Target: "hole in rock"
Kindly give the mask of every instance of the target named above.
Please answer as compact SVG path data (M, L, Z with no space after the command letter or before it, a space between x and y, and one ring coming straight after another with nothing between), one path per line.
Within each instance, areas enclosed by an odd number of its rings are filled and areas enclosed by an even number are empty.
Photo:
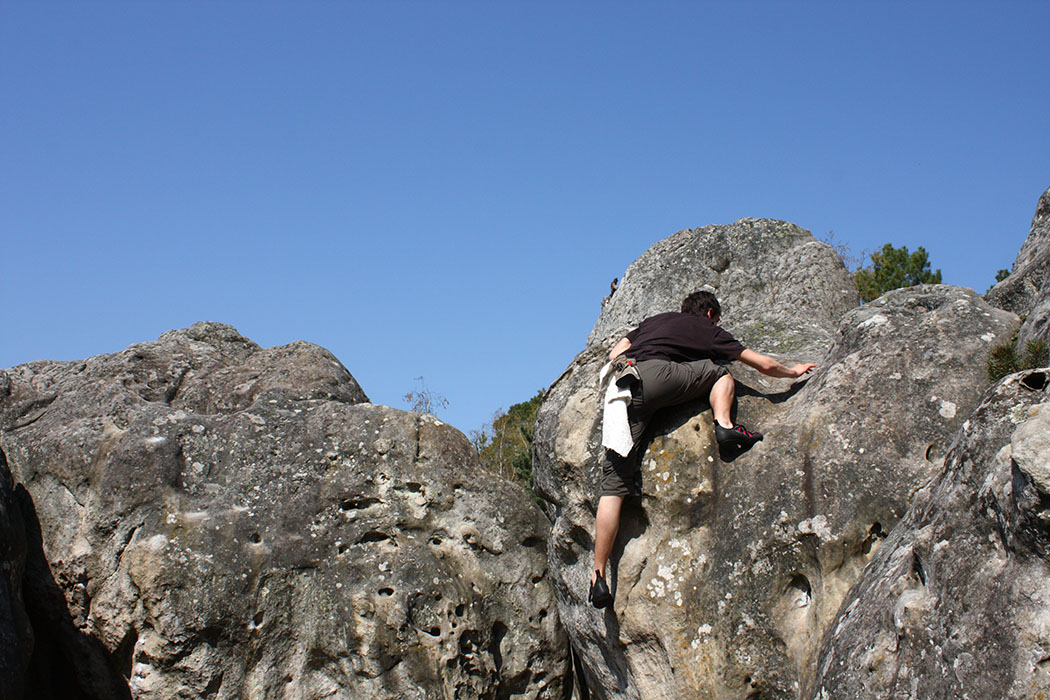
M394 591L391 587L385 587L378 590L378 594L381 596L388 597L393 595Z
M882 529L881 522L875 522L870 528L867 536L862 544L862 550L864 554L869 554L875 546L875 544L885 538L886 534Z
M256 544L260 543L262 538L261 537L259 533L255 532L250 537L251 542L256 543Z
M786 589L786 595L791 598L792 602L795 607L807 607L811 601L812 595L812 590L811 585L807 577L800 573L796 573L789 582Z
M253 626L258 627L262 625L264 619L264 615L261 610L254 615L253 620Z
M536 537L528 537L521 541L522 546L527 548L532 547L536 547L542 543L542 538Z
M359 544L382 541L390 539L390 536L385 533L373 530L366 533L358 540Z
M1022 386L1036 391L1040 391L1047 387L1048 379L1047 374L1043 372L1032 372L1021 379Z
M422 492L422 485L417 482L407 482L406 487L409 491L414 492Z
M931 461L934 454L934 445L930 444L926 449L924 457L926 461Z
M927 582L926 573L920 558L917 553L913 553L912 568L912 572L919 580L924 587Z
M199 639L204 643L213 648L217 648L223 635L223 630L215 626L208 626L199 633Z
M340 543L337 547L337 553L340 554L344 554L347 550L348 548L346 544Z
M455 611L455 615L461 617L464 615L466 606L461 603L456 606Z
M462 635L459 640L459 646L462 654L467 655L472 655L477 647L474 631L469 631Z
M436 637L440 637L441 631L439 627L432 627L426 632L431 636Z
M367 497L355 497L344 500L340 503L340 508L344 511L363 509L381 503L381 500L377 498Z
M208 697L216 694L220 690L224 676L224 674L220 671L217 676L211 679L203 690L203 696Z
M493 658L497 672L501 670L503 663L503 659L501 649L501 643L508 630L507 626L500 621L496 621L492 627L492 636L489 650Z

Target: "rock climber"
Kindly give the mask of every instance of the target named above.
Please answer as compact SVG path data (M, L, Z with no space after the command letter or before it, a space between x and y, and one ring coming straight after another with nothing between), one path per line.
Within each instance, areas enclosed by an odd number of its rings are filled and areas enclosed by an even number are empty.
M663 313L646 319L617 343L609 354L610 364L603 368L602 378L610 377L603 428L604 453L600 497L596 516L594 563L588 600L600 609L612 605L613 597L605 579L606 567L618 529L623 501L627 495L641 495L640 454L646 447L642 439L649 421L658 410L707 396L712 409L716 442L721 446L746 449L763 439L763 435L731 421L731 410L735 394L734 379L725 366L731 361L738 360L771 377L798 378L815 369L814 363L801 363L789 368L772 358L746 348L718 325L722 310L714 293L700 290L683 299L680 312ZM621 407L620 415L610 407Z

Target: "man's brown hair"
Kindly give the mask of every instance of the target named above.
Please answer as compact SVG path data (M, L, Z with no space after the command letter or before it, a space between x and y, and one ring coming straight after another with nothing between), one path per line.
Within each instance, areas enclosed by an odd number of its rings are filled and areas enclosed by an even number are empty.
M702 290L698 290L686 297L681 304L681 312L703 316L707 316L710 309L713 313L710 315L714 318L721 316L721 310L719 302L713 293Z

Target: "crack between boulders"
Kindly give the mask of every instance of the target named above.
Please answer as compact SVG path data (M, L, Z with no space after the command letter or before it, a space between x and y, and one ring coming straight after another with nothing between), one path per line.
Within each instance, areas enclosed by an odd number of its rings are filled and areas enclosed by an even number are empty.
M413 460L413 464L417 464L419 461L421 453L422 427L421 421L423 420L418 415L415 419L416 427L415 454Z

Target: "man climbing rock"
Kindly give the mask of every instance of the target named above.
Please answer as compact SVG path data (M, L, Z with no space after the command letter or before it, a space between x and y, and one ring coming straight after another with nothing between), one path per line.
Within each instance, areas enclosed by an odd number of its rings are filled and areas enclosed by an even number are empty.
M659 409L707 397L712 408L716 439L720 445L746 449L762 439L762 435L732 422L731 412L736 386L725 365L737 359L771 377L797 378L816 368L814 363L801 363L789 368L772 358L746 348L718 325L721 311L717 298L708 291L696 291L683 300L680 313L668 312L648 318L615 345L609 355L610 364L603 368L602 381L610 377L603 428L603 446L607 447L603 461L600 498L596 517L594 562L589 599L598 608L608 607L614 601L605 579L606 565L616 537L624 497L641 493L640 457L646 446L642 439L649 421Z

